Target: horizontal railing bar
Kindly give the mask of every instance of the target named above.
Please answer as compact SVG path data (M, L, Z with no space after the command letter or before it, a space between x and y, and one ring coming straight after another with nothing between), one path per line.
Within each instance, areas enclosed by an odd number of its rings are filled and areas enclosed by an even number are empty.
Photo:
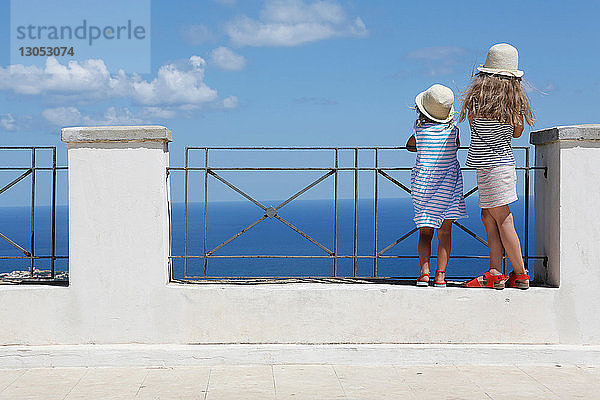
M343 146L345 147L311 146L301 146L295 147L287 146L233 146L231 147L186 147L186 150L407 150L407 146L363 146L351 147ZM528 146L513 146L512 149L526 149L531 148ZM466 150L470 148L467 146L458 147L459 150Z
M53 149L56 147L52 146L35 146L31 147L17 146L2 146L1 145L0 150L24 150L43 149Z
M69 168L67 167L59 167L57 166L56 168L50 167L34 167L33 170L38 170L36 171L44 170L48 171L59 170L66 170ZM0 171L1 170L9 171L8 170L14 171L29 170L33 169L30 167L0 167Z
M351 259L356 257L352 255L275 255L208 255L206 257L202 255L172 256L174 255L168 257L172 259L194 258L198 259L209 258L227 258L231 259L240 258L290 258L325 259L342 258ZM449 258L464 259L489 259L489 256L481 255L450 255ZM380 255L376 258L418 258L418 255ZM375 255L357 255L356 258L369 259L375 258ZM527 256L522 258L546 260L545 256ZM431 256L430 258L437 258L436 254Z
M26 260L33 259L53 259L51 258L58 259L67 259L70 257L66 256L16 256L0 256L0 259L28 259Z
M293 167L214 167L167 167L169 171L232 171L376 171L412 171L413 167L385 167L381 168L369 167ZM515 170L542 169L546 169L546 167L516 167ZM466 167L462 167L461 171L476 171L476 168Z

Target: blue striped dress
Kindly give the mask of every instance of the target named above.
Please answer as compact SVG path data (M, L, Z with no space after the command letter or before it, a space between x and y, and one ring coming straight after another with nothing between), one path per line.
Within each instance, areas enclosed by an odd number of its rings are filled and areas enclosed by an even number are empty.
M417 151L417 158L411 174L411 191L415 213L414 220L418 227L428 227L439 228L445 219L455 219L467 217L463 192L463 181L459 162L456 156L458 128L453 125L433 123L423 123L414 127Z

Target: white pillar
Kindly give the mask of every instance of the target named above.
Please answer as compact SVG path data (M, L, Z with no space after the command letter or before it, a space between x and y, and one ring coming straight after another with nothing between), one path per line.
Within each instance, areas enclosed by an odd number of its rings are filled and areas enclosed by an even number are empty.
M161 126L112 126L108 127L79 127L62 129L62 140L68 144L69 178L69 261L70 283L74 297L74 323L81 327L82 341L92 341L98 337L105 337L108 342L130 342L133 337L139 340L153 333L137 331L149 326L154 295L168 283L169 225L167 168L168 164L168 143L172 137L171 131Z
M531 143L536 146L536 165L547 166L547 174L538 169L535 175L535 253L548 255L547 266L538 260L535 265L535 280L560 288L557 311L560 343L598 343L600 339L600 297L598 293L600 284L600 125L578 125L574 126L560 126L531 133Z

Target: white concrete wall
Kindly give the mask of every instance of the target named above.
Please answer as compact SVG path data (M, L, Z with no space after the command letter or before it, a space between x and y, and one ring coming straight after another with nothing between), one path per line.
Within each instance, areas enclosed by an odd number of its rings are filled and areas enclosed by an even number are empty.
M541 172L537 172L535 181L536 221L536 253L548 255L548 266L536 264L536 278L550 285L560 287L557 299L560 341L567 343L600 343L600 298L598 294L600 279L598 272L600 259L600 125L580 125L559 127L536 132L532 137L532 143L536 144L536 164L548 166L547 178Z
M63 138L69 145L70 225L70 287L23 286L0 286L0 344L74 344L161 343L180 344L203 343L521 343L600 344L600 327L598 315L589 312L598 309L600 302L594 293L599 280L591 268L599 259L597 240L584 233L597 233L598 226L590 227L590 221L599 216L596 210L588 212L600 198L591 181L598 178L597 171L567 182L561 178L560 188L536 186L544 198L544 216L554 213L549 207L559 207L560 216L548 217L549 227L560 230L559 241L552 235L542 236L551 257L550 268L558 268L555 260L560 259L560 288L533 288L527 291L419 288L384 284L359 284L189 285L168 283L168 197L166 171L169 156L165 148L171 134L166 128L110 127L64 131ZM599 148L585 145L559 148L560 164L569 172L593 169ZM589 199L583 200L574 192L566 195L563 190L576 188L578 183L585 184ZM560 190L560 206L552 195L552 190ZM550 247L565 243L570 248L557 250ZM557 173L553 164L548 174ZM535 224L546 224L542 217Z

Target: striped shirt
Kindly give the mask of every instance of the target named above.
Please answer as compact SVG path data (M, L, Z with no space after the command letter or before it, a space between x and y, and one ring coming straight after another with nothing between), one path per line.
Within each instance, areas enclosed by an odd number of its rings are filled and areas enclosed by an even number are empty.
M417 151L417 158L411 174L411 192L415 214L414 219L417 227L430 227L439 228L444 220L463 218L467 217L463 195L463 184L460 166L456 156L458 128L452 125L433 123L427 123L414 126Z
M466 166L474 168L488 168L507 165L515 165L515 161L511 145L514 129L513 125L504 124L494 120L482 119L477 118L472 121L471 128L471 141L467 157Z
M452 125L436 123L422 123L424 124L414 126L417 151L417 155L415 167L436 168L444 169L454 166L457 162L456 151L457 153L457 143L458 127Z

